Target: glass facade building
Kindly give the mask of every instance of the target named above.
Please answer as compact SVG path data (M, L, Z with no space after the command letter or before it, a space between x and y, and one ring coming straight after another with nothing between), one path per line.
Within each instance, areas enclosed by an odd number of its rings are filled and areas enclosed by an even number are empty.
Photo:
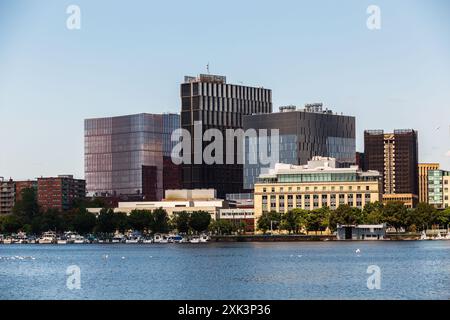
M176 186L180 184L180 177L177 173L177 168L170 160L170 153L175 142L171 142L171 133L180 127L180 116L176 114L148 114L141 114L85 120L85 173L88 195L129 195L140 196L148 200L160 200L163 196L163 191L165 187L164 176L174 181L166 181L166 185Z
M295 165L304 165L315 156L334 157L342 167L347 167L355 163L356 148L355 137L355 117L349 116L337 115L328 110L322 110L322 104L306 105L305 110L298 110L293 106L280 108L281 112L268 114L261 114L245 116L243 120L244 130L255 129L268 129L267 135L270 135L270 129L279 129L279 158L278 162ZM250 159L259 159L250 153L259 151L249 146L257 144L256 138L246 138L245 145L244 182L244 189L253 189L255 182L260 174L268 171L271 165L262 165L259 161L251 163ZM271 139L267 139L267 150L272 150Z

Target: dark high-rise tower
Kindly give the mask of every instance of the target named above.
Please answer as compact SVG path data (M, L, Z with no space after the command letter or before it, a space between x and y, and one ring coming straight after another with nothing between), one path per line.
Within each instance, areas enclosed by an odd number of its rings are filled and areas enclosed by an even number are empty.
M385 133L381 130L369 130L364 132L365 164L366 169L379 171L382 175L384 194L409 194L418 195L418 138L417 131L411 130L394 130L394 133Z
M220 130L225 138L225 129L237 129L243 127L242 116L259 113L272 113L272 101L271 90L262 88L251 87L240 85L227 84L225 76L201 75L197 77L185 77L185 81L181 86L181 127L189 131L192 138L192 147L194 144L194 122L200 122L202 135L208 129L214 128ZM213 188L217 190L217 195L224 198L227 193L237 193L242 191L243 177L243 167L235 158L234 164L205 164L203 160L199 163L183 164L183 184L185 188ZM226 157L225 146L224 142L224 157ZM203 142L203 147L209 144Z

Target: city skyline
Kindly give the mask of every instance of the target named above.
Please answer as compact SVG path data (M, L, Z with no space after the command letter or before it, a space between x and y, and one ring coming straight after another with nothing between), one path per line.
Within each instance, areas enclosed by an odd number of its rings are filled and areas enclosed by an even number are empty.
M446 71L450 69L449 3L437 0L425 3L419 1L375 2L381 9L381 30L369 30L366 26L368 1L351 1L341 4L325 1L309 4L286 1L281 6L268 3L257 7L252 3L231 3L220 10L212 10L203 0L193 4L178 3L177 8L168 4L139 2L127 7L101 2L76 1L82 10L81 30L68 30L65 23L68 16L65 10L69 3L18 1L0 4L0 30L9 30L0 33L0 136L14 138L3 141L0 157L0 176L21 180L61 174L71 174L84 179L83 142L83 123L86 118L116 116L143 113L180 112L179 87L185 74L205 73L207 63L212 73L227 76L230 83L264 87L272 90L274 113L282 105L321 102L335 111L356 117L357 151L363 151L363 130L413 128L419 133L419 162L439 162L442 169L450 169L450 91L450 77ZM201 28L206 22L211 28ZM181 28L189 24L188 32ZM274 61L273 56L282 57Z

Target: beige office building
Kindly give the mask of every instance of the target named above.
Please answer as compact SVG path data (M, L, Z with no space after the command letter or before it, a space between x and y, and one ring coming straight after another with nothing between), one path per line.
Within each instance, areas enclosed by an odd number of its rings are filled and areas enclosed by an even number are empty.
M418 165L419 179L419 202L429 203L428 202L428 171L431 170L438 170L439 168L439 163L421 163Z
M128 202L119 202L117 208L114 208L114 211L129 214L134 210L148 210L152 211L161 208L165 210L170 218L175 213L184 211L188 212L199 211L205 211L210 213L212 219L217 219L219 215L219 210L223 208L228 208L228 201L221 199L217 199L215 189L194 189L190 190L186 189L182 189L178 190L165 190L165 198L161 201L150 201ZM98 214L101 209L95 208L89 208L88 211L92 213Z
M344 203L354 207L363 208L366 204L381 201L382 186L379 172L375 171L362 172L356 165L349 168L337 168L335 158L315 157L306 165L302 166L283 164L276 164L274 169L269 170L269 173L260 175L255 186L255 221L265 212L275 211L284 213L294 208L299 208L307 210L313 210L327 206L331 209L335 209Z

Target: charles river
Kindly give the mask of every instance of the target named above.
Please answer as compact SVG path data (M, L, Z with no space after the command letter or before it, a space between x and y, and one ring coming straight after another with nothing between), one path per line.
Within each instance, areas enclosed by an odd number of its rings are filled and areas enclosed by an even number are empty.
M141 245L124 244L50 245L0 245L0 299L214 299L450 299L450 241L331 242L266 243L155 244ZM68 289L67 268L73 265L79 267L81 289ZM369 266L378 266L381 274L379 289L368 290L367 280L372 274L367 272Z

